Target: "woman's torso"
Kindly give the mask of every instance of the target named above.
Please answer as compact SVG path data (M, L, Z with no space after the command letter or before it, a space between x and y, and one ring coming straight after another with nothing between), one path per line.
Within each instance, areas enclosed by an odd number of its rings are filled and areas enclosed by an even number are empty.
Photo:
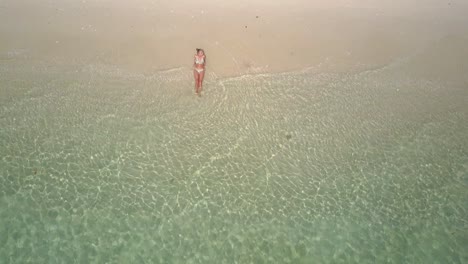
M201 56L195 55L195 67L201 69L199 68L204 68L205 60L205 55Z

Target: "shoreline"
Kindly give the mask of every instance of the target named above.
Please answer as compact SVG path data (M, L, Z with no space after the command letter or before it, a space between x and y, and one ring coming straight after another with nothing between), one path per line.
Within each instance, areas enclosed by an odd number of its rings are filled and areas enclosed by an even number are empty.
M53 63L42 60L32 60L25 58L0 58L0 66L8 67L8 71L16 72L23 71L33 71L40 74L49 72L51 73L60 72L64 74L87 73L93 73L99 75L104 74L101 72L106 72L112 76L122 76L122 74L129 76L140 76L145 78L173 72L178 73L185 73L180 77L187 76L192 80L192 68L185 65L181 65L168 68L155 68L151 69L134 67L125 67L125 65L109 64L96 62L92 63L67 63L59 62ZM226 74L222 74L207 67L205 79L207 81L223 79L237 78L247 76L270 75L299 74L303 73L320 74L355 74L380 69L388 66L399 60L397 59L384 64L350 65L341 66L321 64L294 68L274 70L256 71ZM18 65L17 69L14 65ZM102 71L95 71L99 69Z

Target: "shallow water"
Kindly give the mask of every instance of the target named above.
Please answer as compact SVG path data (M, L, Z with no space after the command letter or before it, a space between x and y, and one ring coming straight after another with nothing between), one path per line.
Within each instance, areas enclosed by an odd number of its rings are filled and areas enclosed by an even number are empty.
M252 75L230 78L207 77L203 97L194 96L190 69L181 68L145 75L103 65L64 67L45 65L16 58L1 61L0 134L0 260L13 263L141 263L460 263L468 261L467 246L468 124L468 90L466 77L459 74L432 75L431 70L443 70L426 64L424 52L382 68L352 73L326 73L311 69L288 73Z

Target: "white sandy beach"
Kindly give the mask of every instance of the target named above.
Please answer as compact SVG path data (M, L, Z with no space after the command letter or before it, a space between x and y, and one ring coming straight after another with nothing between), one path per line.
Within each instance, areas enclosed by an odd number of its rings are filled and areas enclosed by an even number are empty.
M268 1L236 1L232 3L211 0L195 1L157 1L143 0L131 1L58 1L4 1L0 5L0 32L2 39L0 47L0 57L17 52L32 60L39 60L55 64L83 64L98 63L151 73L157 70L191 66L194 48L205 48L209 62L207 69L218 76L235 75L247 73L292 71L309 67L327 66L329 70L344 71L370 65L381 66L412 53L447 34L466 34L466 16L467 4L462 1L453 1L449 4L436 1L421 1L417 3L381 1L286 1L275 4Z

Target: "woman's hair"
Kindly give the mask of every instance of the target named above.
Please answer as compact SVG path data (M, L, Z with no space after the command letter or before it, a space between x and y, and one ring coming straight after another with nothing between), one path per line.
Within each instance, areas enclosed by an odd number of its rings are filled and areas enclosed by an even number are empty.
M198 53L200 51L204 52L204 50L200 48L196 48L196 52Z

